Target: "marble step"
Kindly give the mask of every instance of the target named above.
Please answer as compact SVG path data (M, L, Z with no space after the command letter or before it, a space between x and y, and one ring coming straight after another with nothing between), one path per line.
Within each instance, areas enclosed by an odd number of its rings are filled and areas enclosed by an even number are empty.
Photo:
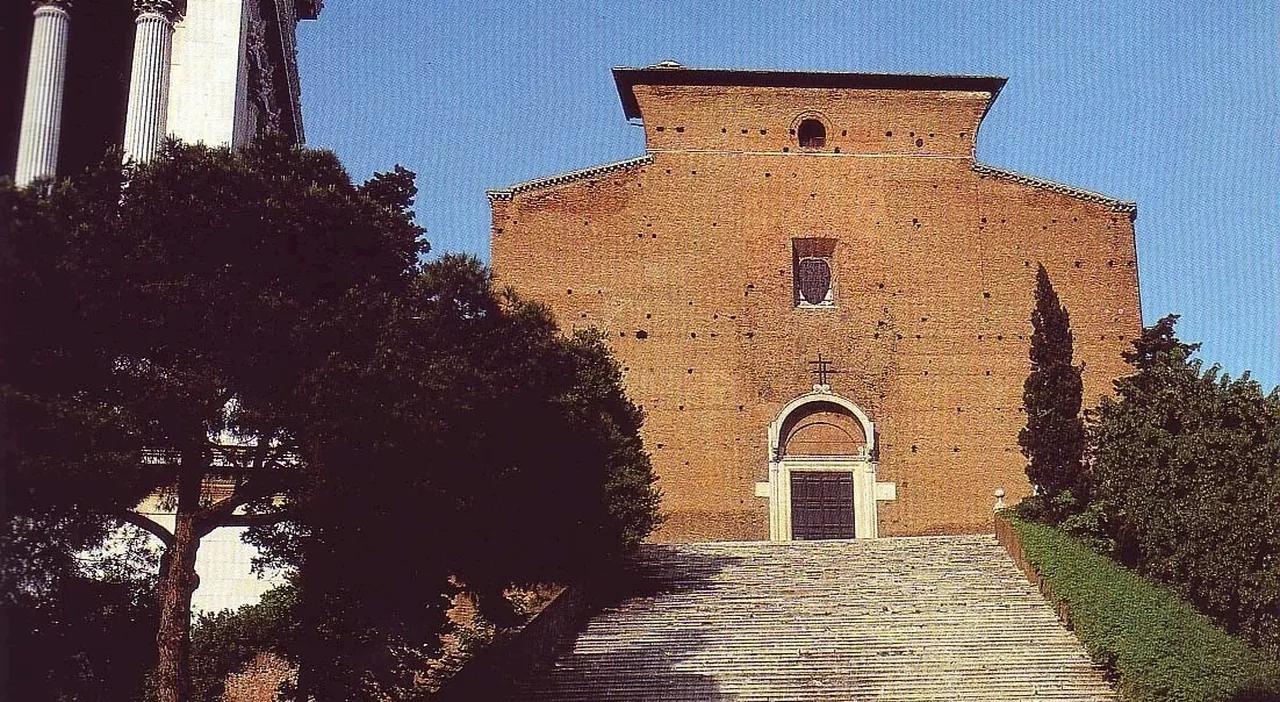
M1062 627L1053 611L989 535L853 541L655 545L646 547L636 568L635 593L598 613L561 657L537 669L519 683L513 700L773 700L985 700L993 702L1032 700L1114 701L1115 693L1072 634Z

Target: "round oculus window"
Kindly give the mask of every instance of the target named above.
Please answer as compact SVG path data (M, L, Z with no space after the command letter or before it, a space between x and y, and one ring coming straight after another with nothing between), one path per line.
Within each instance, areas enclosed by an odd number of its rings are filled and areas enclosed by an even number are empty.
M799 144L802 148L821 149L825 146L826 136L826 132L825 127L822 122L816 119L805 119L798 125L797 132L797 136Z

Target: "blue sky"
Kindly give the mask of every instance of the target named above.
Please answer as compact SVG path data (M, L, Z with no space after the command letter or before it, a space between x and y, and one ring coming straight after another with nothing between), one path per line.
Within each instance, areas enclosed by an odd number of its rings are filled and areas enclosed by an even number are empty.
M643 154L643 134L624 120L609 68L618 65L645 66L669 57L689 66L1003 75L1010 79L983 125L978 148L980 161L1139 202L1137 230L1143 314L1148 324L1166 313L1181 313L1180 337L1203 342L1202 356L1235 376L1249 368L1268 390L1280 382L1280 2L1183 3L915 2L407 2L403 0L329 0L320 21L302 24L298 35L308 143L335 151L358 180L400 162L419 174L418 216L436 253L461 250L488 259L488 188Z

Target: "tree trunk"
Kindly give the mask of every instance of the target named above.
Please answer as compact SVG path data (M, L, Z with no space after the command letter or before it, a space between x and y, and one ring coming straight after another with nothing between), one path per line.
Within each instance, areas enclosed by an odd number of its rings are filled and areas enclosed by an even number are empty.
M198 455L184 454L178 480L178 496L173 543L165 557L167 563L159 587L159 625L157 635L158 657L156 671L156 691L159 702L188 702L190 695L190 639L192 594L198 585L195 563L200 541L196 523L196 514L200 506L200 495L203 472L203 464Z

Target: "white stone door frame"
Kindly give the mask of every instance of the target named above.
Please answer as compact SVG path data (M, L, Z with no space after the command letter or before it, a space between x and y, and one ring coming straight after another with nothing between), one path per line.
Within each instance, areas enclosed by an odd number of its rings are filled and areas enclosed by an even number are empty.
M878 534L877 501L896 499L896 484L876 481L877 464L874 460L875 430L870 418L853 402L832 392L829 386L816 385L813 391L796 398L787 404L769 426L769 481L756 483L756 496L769 498L770 524L770 541L789 541L793 539L792 525L791 476L792 471L825 471L848 472L853 475L855 537L861 539L877 538ZM849 456L784 456L781 445L783 424L792 413L806 405L818 402L838 405L848 411L861 425L866 441L860 454Z

